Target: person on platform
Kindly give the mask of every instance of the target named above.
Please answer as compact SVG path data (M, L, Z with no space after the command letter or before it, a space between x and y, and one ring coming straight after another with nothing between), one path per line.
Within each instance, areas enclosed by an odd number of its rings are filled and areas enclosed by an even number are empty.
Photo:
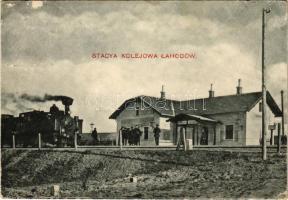
M155 141L156 146L159 146L159 142L160 134L161 131L159 127L159 124L156 124L156 126L153 131L154 135Z
M126 146L127 145L128 137L128 133L126 132L128 132L127 128L123 127L125 128L122 130L122 142L123 146Z
M133 134L134 130L133 132L134 129L132 125L131 128L130 128L128 133L129 133L128 137L128 141L129 145L133 145L134 139L134 132Z
M287 135L282 135L281 137L281 141L282 145L287 145Z
M135 145L139 145L140 147L140 140L142 133L138 126L137 124L134 130L135 138Z
M131 127L131 135L132 145L136 145L137 143L137 138L136 127L134 128L135 127Z
M94 140L93 144L94 143L95 145L98 141L98 135L97 130L95 127L92 132L92 136Z

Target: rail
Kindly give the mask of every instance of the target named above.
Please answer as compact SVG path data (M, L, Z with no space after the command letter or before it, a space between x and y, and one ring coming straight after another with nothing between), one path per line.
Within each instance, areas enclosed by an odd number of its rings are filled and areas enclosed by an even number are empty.
M2 147L1 150L7 149L8 150L45 150L66 151L76 151L97 150L121 150L119 146L79 146L78 144L77 148L71 147L58 148L54 147L43 147L39 149L39 147L32 148L30 147L14 147L16 148L8 147ZM260 152L262 147L258 145L240 146L227 146L203 145L201 146L193 146L193 147L190 151L197 150L218 151L222 151L251 152ZM158 151L165 150L176 150L176 146L174 145L172 146L124 146L123 145L122 150L160 150ZM277 145L266 146L268 147L269 152L276 152L277 150ZM287 145L282 145L281 148L281 152L286 152L287 150Z

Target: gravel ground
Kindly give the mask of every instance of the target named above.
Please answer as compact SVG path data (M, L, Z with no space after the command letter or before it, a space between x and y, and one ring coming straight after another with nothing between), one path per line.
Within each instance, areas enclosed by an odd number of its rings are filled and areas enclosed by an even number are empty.
M103 150L94 150L82 152L52 151L2 150L2 196L13 198L51 198L50 187L55 184L60 185L61 191L59 198L163 198L287 198L287 193L281 194L285 191L287 178L286 173L287 164L285 154L279 155L269 152L267 161L262 161L260 152L218 152L198 150L183 152L169 150L165 151L137 150L122 151L112 150L107 151ZM133 177L138 182L130 182Z

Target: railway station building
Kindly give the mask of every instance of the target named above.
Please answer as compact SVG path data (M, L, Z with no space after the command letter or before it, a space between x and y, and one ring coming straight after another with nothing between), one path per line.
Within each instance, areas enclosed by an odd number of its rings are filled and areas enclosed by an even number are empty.
M177 143L177 138L181 131L185 131L186 139L191 139L194 145L213 145L234 146L259 145L261 140L262 114L262 92L242 93L241 83L239 79L235 94L223 96L214 96L212 85L207 98L196 99L181 101L173 100L165 98L165 93L162 89L160 98L142 95L126 100L117 110L113 112L109 118L116 120L118 134L121 127L134 127L138 125L143 134L141 137L141 146L155 146L153 130L157 123L161 129L160 140L160 146L172 145ZM276 144L277 131L280 131L281 123L276 123L275 119L282 116L282 112L269 92L267 90L267 116L268 124L270 128L267 132L267 144Z

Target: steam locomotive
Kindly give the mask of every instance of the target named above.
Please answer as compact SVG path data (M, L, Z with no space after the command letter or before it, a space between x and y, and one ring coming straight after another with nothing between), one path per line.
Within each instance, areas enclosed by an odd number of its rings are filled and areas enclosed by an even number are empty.
M13 136L14 134L15 142L16 146L27 147L37 147L39 138L38 139L38 134L41 133L41 143L43 147L50 147L48 146L57 147L61 147L74 146L74 141L75 137L81 137L82 131L82 126L83 120L77 116L71 117L69 107L73 103L73 99L69 97L63 96L62 99L62 103L65 107L65 111L61 110L54 104L50 107L50 112L39 111L33 110L35 111L20 113L18 117L11 115L1 114L1 146L13 146Z

